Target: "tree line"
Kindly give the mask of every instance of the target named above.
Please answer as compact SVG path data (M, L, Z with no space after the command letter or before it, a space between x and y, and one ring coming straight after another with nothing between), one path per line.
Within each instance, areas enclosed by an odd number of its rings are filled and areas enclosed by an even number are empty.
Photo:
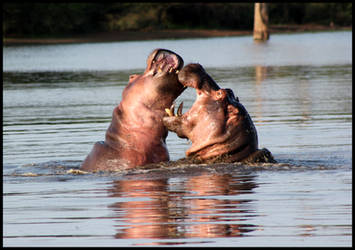
M149 3L53 3L26 3L13 3L3 3L3 37L42 37L75 35L99 32L152 30L167 29L220 29L253 30L254 3ZM352 26L352 3L338 2L340 3L268 3L269 25L312 24L346 26Z

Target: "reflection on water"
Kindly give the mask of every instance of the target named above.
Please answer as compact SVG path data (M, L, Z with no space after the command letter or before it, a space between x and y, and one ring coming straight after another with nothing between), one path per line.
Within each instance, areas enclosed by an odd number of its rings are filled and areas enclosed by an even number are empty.
M187 229L187 237L240 237L247 233L252 231L255 226L245 222L247 217L255 216L250 205L251 200L247 199L237 198L241 194L251 194L253 189L256 185L250 176L231 179L233 178L229 175L220 176L214 175L204 175L196 177L190 178L187 184L187 189L191 192L190 197L187 197L186 202L188 222L192 223L189 229ZM223 199L223 196L227 197L234 196L233 200L227 199Z
M176 174L172 172L166 176L157 171L155 177L146 173L110 176L88 175L82 176L62 175L31 177L12 176L7 178L4 193L4 240L6 245L19 246L26 245L49 246L97 246L177 245L196 246L312 246L350 246L352 229L351 220L351 171L295 169L291 171L267 170L261 172L229 167L218 173L210 166L207 171L200 167L198 171L192 172L185 168L185 174ZM52 171L57 172L60 165Z
M311 118L311 108L310 104L312 103L312 98L310 95L310 86L311 82L306 77L297 80L295 87L298 89L294 91L295 98L296 103L300 108L301 116L298 121L303 123L307 123ZM264 102L262 98L263 94L261 93L262 89L261 84L271 84L267 80L269 73L273 79L272 73L273 75L277 69L276 67L268 66L256 65L255 68L255 88L254 88L257 107L255 115L257 121L261 123L261 117L263 117L262 110L262 106ZM279 87L282 88L282 86Z
M124 180L114 181L113 188L109 190L110 196L117 197L128 197L129 201L115 203L110 206L118 216L114 219L118 222L116 238L155 238L159 239L170 238L187 238L239 237L253 230L257 226L246 223L246 217L250 217L255 216L249 199L237 198L242 194L252 194L252 189L257 186L253 181L253 176L243 176L234 178L230 175L202 174L204 175L190 177L182 182L181 181L174 183L174 180L161 179L157 180ZM123 223L129 226L121 228ZM232 200L228 197L233 196Z
M173 224L173 219L169 217L169 204L167 185L167 180L128 180L116 181L113 183L113 187L110 191L110 196L117 197L128 197L130 201L115 203L109 206L115 211L117 215L116 220L119 221L118 228L119 228L123 221L129 227L124 229L118 229L118 233L114 236L117 238L166 238L169 236L174 237L176 228Z
M254 113L255 117L254 120L259 123L263 122L262 121L261 117L263 117L262 112L262 105L263 101L262 98L262 94L260 93L261 89L260 86L267 76L267 72L269 67L258 65L256 65L255 68L255 94L257 102L257 106L255 114Z
M260 65L256 65L255 68L255 76L256 84L257 86L261 84L266 78L267 77L268 67Z

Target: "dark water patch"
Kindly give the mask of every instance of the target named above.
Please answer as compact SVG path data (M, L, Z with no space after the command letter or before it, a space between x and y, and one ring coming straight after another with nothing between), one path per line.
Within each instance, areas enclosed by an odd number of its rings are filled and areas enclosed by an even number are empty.
M144 71L142 70L135 70L104 71L82 71L64 72L60 71L30 72L3 72L3 86L7 89L18 89L41 88L46 88L50 89L59 88L86 87L85 88L91 87L95 88L100 86L102 87L116 85L126 85L131 74Z

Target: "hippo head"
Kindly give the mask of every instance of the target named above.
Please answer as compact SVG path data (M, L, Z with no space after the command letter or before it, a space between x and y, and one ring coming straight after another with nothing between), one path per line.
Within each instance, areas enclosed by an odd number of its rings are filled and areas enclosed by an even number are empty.
M137 97L140 96L140 101L144 103L149 108L152 110L160 110L164 111L165 105L170 105L183 91L186 88L178 80L178 73L182 68L184 64L183 59L178 54L166 49L156 49L147 57L147 65L145 71L141 75L135 74L130 76L128 85L123 92L123 100L129 100L131 95L135 102L137 102Z
M182 103L179 107L176 116L174 113L174 105L166 109L167 116L163 118L163 123L169 130L175 132L180 138L188 138L192 143L191 147L186 151L186 156L199 160L201 162L213 162L213 160L222 157L230 162L241 161L253 153L258 149L258 142L257 133L253 123L248 113L244 107L235 96L231 89L221 89L200 64L187 64L178 74L178 78L182 85L196 89L197 98L191 108L184 114L182 114Z

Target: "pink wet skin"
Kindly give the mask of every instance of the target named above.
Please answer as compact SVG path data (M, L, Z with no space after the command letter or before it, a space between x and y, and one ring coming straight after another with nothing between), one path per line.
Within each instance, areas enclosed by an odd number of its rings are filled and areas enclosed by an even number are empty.
M129 76L129 82L122 94L122 99L120 103L113 111L112 120L110 125L106 132L105 141L96 143L91 151L82 164L81 169L85 171L113 171L136 167L151 163L155 163L170 160L165 141L168 132L163 124L162 119L165 115L165 107L170 106L173 102L182 92L185 88L178 80L177 73L183 66L183 62L182 58L172 51L161 49L156 49L149 56L147 60L147 67L143 74L137 74Z
M248 113L242 104L234 96L232 90L228 89L221 89L199 64L189 64L182 69L179 74L179 81L185 86L196 88L196 100L190 109L183 115L164 117L163 121L168 130L175 132L179 137L191 139L192 145L186 152L186 157L195 157L203 161L226 154L230 154L231 161L240 161L247 157L258 150L258 142L256 130Z

